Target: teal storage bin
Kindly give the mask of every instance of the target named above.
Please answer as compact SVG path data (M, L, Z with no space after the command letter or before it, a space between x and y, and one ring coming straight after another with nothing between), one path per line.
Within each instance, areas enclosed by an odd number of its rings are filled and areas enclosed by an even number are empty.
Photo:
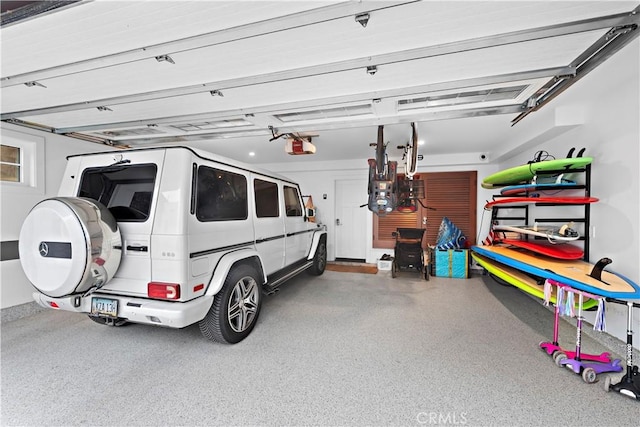
M438 277L461 278L469 278L469 254L467 249L452 249L450 250L436 250L435 257L435 276Z

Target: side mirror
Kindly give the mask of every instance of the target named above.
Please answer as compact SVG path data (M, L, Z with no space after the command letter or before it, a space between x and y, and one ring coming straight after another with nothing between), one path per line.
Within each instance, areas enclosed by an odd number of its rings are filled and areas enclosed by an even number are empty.
M315 209L316 208L305 208L306 212L306 217L312 222L314 221L316 212Z

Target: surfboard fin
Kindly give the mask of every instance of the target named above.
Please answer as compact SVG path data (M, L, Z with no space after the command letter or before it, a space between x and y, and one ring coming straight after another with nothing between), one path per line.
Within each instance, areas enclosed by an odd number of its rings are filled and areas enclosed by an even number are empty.
M575 147L572 147L569 151L566 157L569 158L571 158L575 150Z
M610 258L604 257L606 258L601 258L594 266L589 276L603 283L607 284L606 282L602 281L601 276L602 271L606 265L607 265L613 262Z
M577 154L576 157L580 158L581 157L582 157L586 149L584 146Z

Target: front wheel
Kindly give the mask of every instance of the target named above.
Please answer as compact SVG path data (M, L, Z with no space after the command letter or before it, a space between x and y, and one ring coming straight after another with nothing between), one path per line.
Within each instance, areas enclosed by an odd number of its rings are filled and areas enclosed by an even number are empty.
M313 260L313 264L308 270L309 274L317 276L322 275L326 267L327 257L326 238L321 238L315 253Z
M582 373L582 377L584 381L585 382L590 384L596 382L597 378L597 374L595 370L590 367L588 367L584 369Z
M212 306L204 319L200 321L199 326L202 334L207 338L217 342L233 344L239 342L248 336L257 322L262 302L262 297L259 279L259 275L254 268L249 265L243 264L235 267L230 271L220 292L215 296Z

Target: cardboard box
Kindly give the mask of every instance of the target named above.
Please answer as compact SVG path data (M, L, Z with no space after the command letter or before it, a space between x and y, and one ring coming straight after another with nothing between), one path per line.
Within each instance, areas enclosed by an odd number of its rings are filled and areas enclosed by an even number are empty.
M392 268L392 260L378 260L377 262L377 266L378 270L385 271L390 271Z
M469 278L469 255L467 249L456 249L452 250L435 250L435 276L438 277L461 278Z

